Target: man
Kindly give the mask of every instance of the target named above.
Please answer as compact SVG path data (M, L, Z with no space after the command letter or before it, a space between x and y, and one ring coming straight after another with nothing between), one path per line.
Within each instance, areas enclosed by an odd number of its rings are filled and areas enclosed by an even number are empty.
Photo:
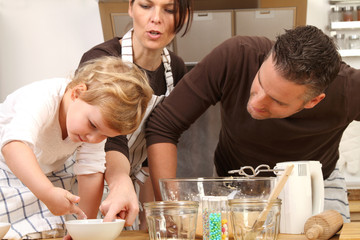
M322 167L326 189L325 209L335 209L342 213L345 221L349 221L349 211L344 180L334 169L339 156L338 147L343 132L351 121L360 119L360 72L343 63L332 40L320 30L312 26L303 26L286 32L278 37L275 44L266 38L237 36L226 41L215 49L207 56L190 72L186 75L177 87L152 114L147 125L147 137L149 165L157 199L161 199L158 183L159 178L176 177L176 144L181 134L211 105L221 102L221 118L222 124L219 136L219 141L213 158L218 176L227 176L229 170L238 169L243 166L257 166L261 164L267 164L274 167L277 162L304 160L320 160Z

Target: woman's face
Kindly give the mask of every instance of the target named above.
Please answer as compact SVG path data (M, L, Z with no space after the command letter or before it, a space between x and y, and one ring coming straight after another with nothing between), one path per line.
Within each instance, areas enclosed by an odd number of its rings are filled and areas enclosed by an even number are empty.
M141 46L150 50L155 50L162 49L172 41L175 35L174 26L174 0L135 0L131 5L131 1L130 1L128 13L133 18L134 38L135 44L141 45Z

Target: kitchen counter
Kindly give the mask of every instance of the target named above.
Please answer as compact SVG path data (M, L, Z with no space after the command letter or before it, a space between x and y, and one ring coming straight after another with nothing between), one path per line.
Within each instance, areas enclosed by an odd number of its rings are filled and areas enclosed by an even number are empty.
M144 231L125 231L120 234L120 236L115 240L149 240L148 233ZM280 234L278 238L278 240L307 240L307 238L303 235L296 235L284 234ZM339 240L339 236L337 235L330 239L333 240ZM195 238L198 239L203 239L201 238ZM360 240L360 236L359 234L359 238Z
M360 240L360 222L354 222L350 223L345 223L340 233L331 238L331 240ZM145 231L123 231L120 235L116 240L148 240L149 238L148 233ZM278 240L307 240L307 238L303 235L280 234L278 238ZM47 240L62 240L59 238L57 239L44 239Z

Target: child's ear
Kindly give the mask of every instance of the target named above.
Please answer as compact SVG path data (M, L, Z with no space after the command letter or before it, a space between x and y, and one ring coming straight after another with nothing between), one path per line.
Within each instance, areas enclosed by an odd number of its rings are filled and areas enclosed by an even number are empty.
M72 100L74 100L80 96L81 94L87 90L87 88L86 84L82 83L79 84L75 86L75 87L71 89L71 96Z

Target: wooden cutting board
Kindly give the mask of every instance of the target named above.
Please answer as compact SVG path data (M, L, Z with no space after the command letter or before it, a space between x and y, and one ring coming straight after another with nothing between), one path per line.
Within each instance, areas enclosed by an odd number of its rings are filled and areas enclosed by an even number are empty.
M340 235L339 240L360 240L360 222L352 222L350 223L345 223L341 231Z

